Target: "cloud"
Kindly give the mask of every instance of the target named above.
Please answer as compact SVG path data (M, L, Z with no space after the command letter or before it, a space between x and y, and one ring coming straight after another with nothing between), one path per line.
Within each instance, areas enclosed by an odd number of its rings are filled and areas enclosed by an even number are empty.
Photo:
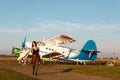
M95 24L89 25L77 23L67 22L57 21L53 20L55 21L47 21L34 23L34 25L30 27L26 26L26 28L20 27L15 28L13 27L11 28L8 26L4 28L5 27L0 27L0 33L19 33L28 32L30 33L35 32L35 33L39 32L43 32L54 33L52 32L57 33L65 33L63 32L68 33L90 33L101 34L105 33L103 34L107 33L105 34L114 33L119 33L120 29L119 24L117 25L118 24L113 25L115 24L110 25L112 24Z
M119 28L120 24L116 25L118 24L113 25L115 24L97 24L87 25L78 23L64 22L56 21L54 22L40 22L36 23L37 25L43 29L48 29L49 28L54 29L58 30L56 29L61 29L66 28L69 30L73 30L86 31L94 31L92 32L96 31L94 32L98 31L97 32L101 30L102 31L106 31L104 32L108 31L106 32L116 31L120 30L120 26ZM67 29L63 29L65 30Z
M119 30L120 32L120 26L119 28L120 24L95 24L89 25L77 23L66 22L58 21L51 22L51 21L49 22L40 22L36 23L36 27L37 25L36 30L36 31L40 30L41 31L47 31L49 33L54 33L52 32L57 33L64 33L79 34L88 34L90 33L96 36L98 35L103 36L108 35L112 34L110 35L116 34L117 36L119 32L120 34Z
M10 28L0 28L0 33L20 33L24 31L20 28L18 29Z

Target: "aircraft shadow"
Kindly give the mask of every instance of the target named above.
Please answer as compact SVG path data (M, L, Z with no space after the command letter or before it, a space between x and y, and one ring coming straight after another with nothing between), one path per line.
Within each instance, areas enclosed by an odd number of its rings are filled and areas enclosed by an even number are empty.
M40 75L45 75L56 74L68 72L72 71L72 68L67 69L62 71L56 71L48 72L50 71L42 73L38 73L38 77Z

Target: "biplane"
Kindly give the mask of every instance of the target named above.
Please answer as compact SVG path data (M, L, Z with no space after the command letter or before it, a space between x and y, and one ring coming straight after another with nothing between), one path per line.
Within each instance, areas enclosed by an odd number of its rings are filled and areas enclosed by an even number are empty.
M64 46L65 45L69 43L75 42L76 40L69 36L64 34L61 34L57 36L49 39L48 40L40 41L35 41L37 42L37 46L40 48L40 52L39 53L41 57L41 59L47 58L58 59L69 60L74 61L78 61L82 63L82 62L94 60L97 58L97 53L101 52L99 51L97 51L96 43L92 40L88 40L81 50L78 51L74 49ZM27 57L32 55L32 53L30 51L31 45L32 47L32 42L28 41L26 41L26 37L25 37L23 42L22 43L22 49L18 49L20 50L16 51L16 47L15 49L14 47L12 51L14 55L18 57L17 61L18 60L23 60L27 58Z

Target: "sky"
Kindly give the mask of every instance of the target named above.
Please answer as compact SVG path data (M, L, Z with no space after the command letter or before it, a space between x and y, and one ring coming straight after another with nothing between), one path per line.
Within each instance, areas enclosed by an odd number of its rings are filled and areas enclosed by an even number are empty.
M16 47L21 47L21 44L24 39L25 36L27 36L27 41L33 41L33 40L37 41L41 41L45 36L45 40L56 36L60 34L65 34L70 36L76 40L76 42L69 45L73 48L80 50L88 40L94 40L96 43L98 50L102 52L103 53L98 54L99 57L120 57L120 6L120 0L0 0L0 50L0 54L11 54L11 50L13 46Z

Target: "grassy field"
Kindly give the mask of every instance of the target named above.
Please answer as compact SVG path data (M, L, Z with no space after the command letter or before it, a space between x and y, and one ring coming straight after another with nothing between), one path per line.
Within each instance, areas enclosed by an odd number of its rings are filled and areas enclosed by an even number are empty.
M20 73L16 72L13 70L4 68L0 68L0 80L36 80L32 78ZM13 57L9 56L0 56L0 61L6 63L7 64L12 63L16 63L17 65L17 61L16 58L12 56Z
M57 63L59 64L52 63L52 65L60 65L58 66L57 67L57 68L65 72L73 72L81 74L96 76L100 76L112 79L113 80L120 80L120 66L116 65L118 66L112 67L108 66L101 64L103 65L98 65L98 63L90 63L93 65L88 64L90 65L80 65L78 66L70 64L72 65L67 64L69 65L65 64L61 64ZM29 77L27 77L27 76L20 73L16 72L13 70L6 69L2 68L0 68L0 80L34 80L33 78ZM0 62L2 62L6 65L10 65L13 64L13 68L17 63L16 58L14 57L0 57ZM51 63L45 63L47 64L43 64L46 66Z
M35 80L32 78L27 76L20 73L16 72L12 70L1 68L0 69L0 80Z
M120 66L113 67L103 66L88 66L90 65L85 66L81 65L80 66L70 65L66 65L64 66L63 66L58 67L64 71L67 71L68 70L72 72L83 74L95 76L100 76L112 79L113 80L120 80Z

